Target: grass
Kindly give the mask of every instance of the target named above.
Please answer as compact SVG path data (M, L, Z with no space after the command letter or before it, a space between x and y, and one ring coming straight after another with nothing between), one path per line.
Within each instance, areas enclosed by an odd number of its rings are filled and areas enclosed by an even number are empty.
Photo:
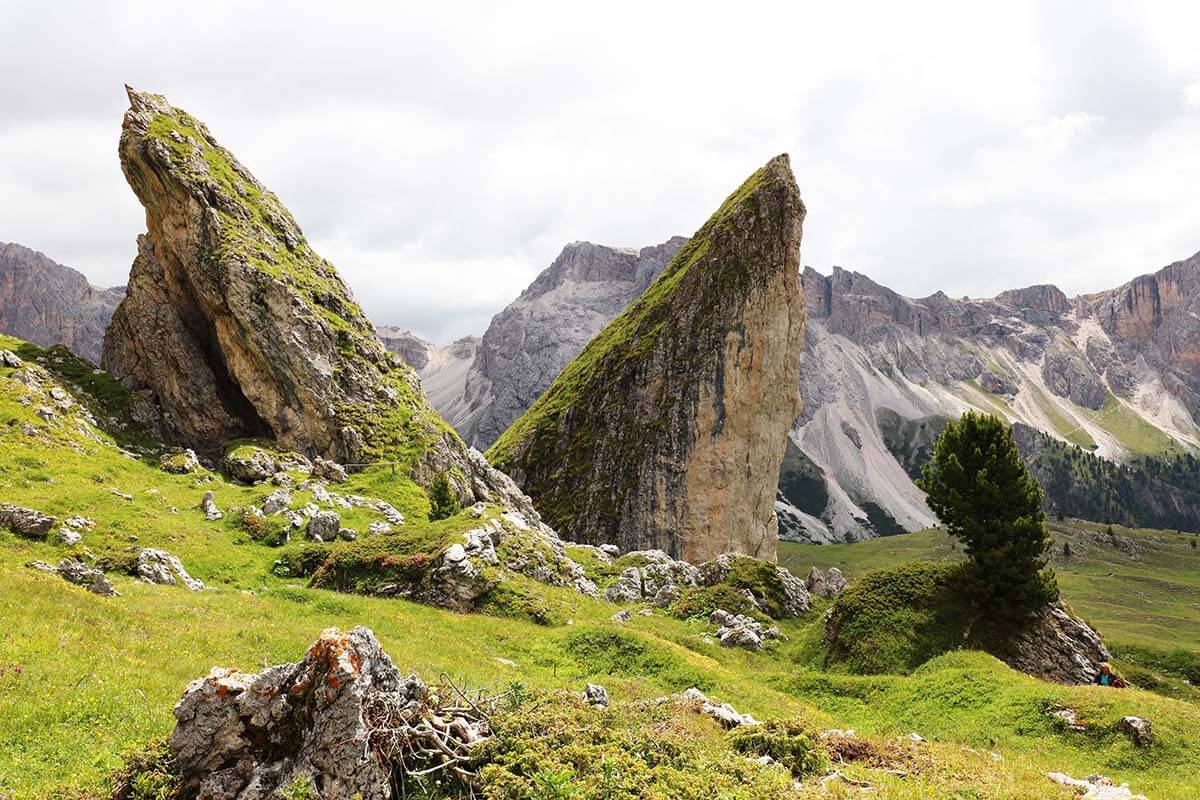
M1102 428L1114 436L1124 448L1134 455L1173 455L1188 452L1182 445L1136 413L1124 402L1109 393L1101 409L1093 415L1093 421Z
M1062 413L1057 403L1070 403L1066 400L1056 401L1050 399L1046 394L1036 387L1030 387L1036 404L1049 421L1057 433L1069 442L1089 450L1095 450L1098 446L1093 437L1074 420ZM1078 413L1090 416L1091 412L1077 408Z
M605 762L638 779L638 797L710 797L715 786L729 798L853 796L847 788L825 793L806 770L807 730L850 727L887 759L838 764L844 775L871 783L878 798L1068 798L1043 777L1047 770L1109 774L1160 800L1189 798L1200 777L1200 712L1196 704L1147 692L1058 687L1023 677L982 653L954 652L901 675L853 676L823 670L824 603L798 619L779 622L785 638L757 653L720 647L705 618L678 619L660 611L621 624L609 620L616 606L524 580L511 580L481 613L457 614L399 600L312 588L306 580L276 575L275 560L314 548L296 542L280 548L252 541L234 510L261 501L273 486L241 486L213 473L171 476L157 467L157 453L131 458L103 431L89 438L70 414L49 425L18 400L23 390L0 369L0 431L0 498L62 516L82 514L96 521L77 549L0 534L0 789L17 798L100 798L125 753L162 739L173 727L171 710L186 685L216 664L251 671L298 658L323 628L369 625L400 668L435 680L443 671L466 686L503 688L518 683L539 699L522 720L558 732L559 739L519 734L505 742L520 749L496 754L495 797L605 797ZM1186 657L1157 659L1163 642L1197 635L1196 582L1182 536L1119 530L1143 548L1134 562L1088 540L1099 528L1074 526L1080 563L1060 567L1060 581L1069 599L1117 642L1143 647L1125 656L1178 677L1191 667ZM56 561L70 553L121 556L130 547L167 548L211 588L202 592L148 585L116 572L111 577L121 596L105 599L23 565L32 560ZM408 517L395 548L427 553L465 522L460 517L429 524L427 497L409 481L385 469L358 473L336 491L384 498ZM957 552L932 532L854 546L780 550L801 575L811 563L841 562L850 578L861 578L863 568L940 553L949 561ZM736 741L707 718L656 699L691 685L773 724L762 737ZM1151 717L1161 740L1148 751L1135 750L1112 726L1125 713ZM564 698L590 681L605 684L615 704L610 712L584 711ZM1087 593L1094 579L1145 587L1123 610ZM1090 726L1083 735L1058 731L1044 712L1053 703L1072 703ZM788 757L803 780L792 790L789 767L761 768L752 759L759 750ZM209 489L226 516L210 523L195 506ZM345 510L346 524L364 530L373 512ZM738 580L765 590L767 576L748 569ZM932 741L918 747L895 742L914 729ZM612 568L592 558L594 574L612 579ZM22 433L24 424L40 426L38 437ZM629 797L635 790L620 786L613 797ZM560 795L536 794L558 783Z
M1132 544L1132 553L1121 550L1108 538L1106 525L1072 520L1049 523L1054 542L1051 562L1063 596L1073 609L1101 632L1120 664L1149 671L1148 679L1162 682L1161 691L1189 698L1198 695L1182 682L1182 668L1171 664L1200 656L1200 549L1192 549L1193 534L1112 526L1117 537ZM815 565L823 569L836 565L852 580L874 571L913 561L953 562L964 558L960 547L941 529L844 545L808 545L780 542L780 563L796 571ZM1063 543L1070 544L1070 558L1063 556Z

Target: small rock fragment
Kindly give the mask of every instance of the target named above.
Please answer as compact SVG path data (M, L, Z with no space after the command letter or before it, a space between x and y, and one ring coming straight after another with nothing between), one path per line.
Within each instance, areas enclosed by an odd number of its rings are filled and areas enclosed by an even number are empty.
M609 707L609 697L606 688L600 685L590 683L586 685L583 695L583 698L589 705L597 707Z

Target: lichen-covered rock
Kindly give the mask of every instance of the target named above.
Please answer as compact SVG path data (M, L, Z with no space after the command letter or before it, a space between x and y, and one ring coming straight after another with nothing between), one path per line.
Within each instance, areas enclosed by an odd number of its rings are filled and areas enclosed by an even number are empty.
M19 536L37 540L44 540L47 534L57 521L55 517L45 514L34 509L12 504L0 504L0 526Z
M77 544L82 540L82 534L78 531L65 525L60 527L55 536L55 541L59 544L69 547L72 547Z
M345 482L348 478L347 472L343 466L335 462L318 456L313 461L313 476L335 483L340 483Z
M319 542L330 542L336 539L341 528L341 518L337 512L329 511L320 511L311 517L307 526L307 534L310 539Z
M624 568L615 582L605 590L605 598L613 603L650 601L660 607L664 607L678 598L682 588L697 586L700 570L689 562L673 559L662 550L647 550L627 553L626 558L639 562L640 566L631 565Z
M226 472L234 479L243 483L252 484L267 480L275 474L279 468L278 464L273 454L262 448L251 446L243 446L230 450L223 459L223 466Z
M324 800L391 800L391 765L371 754L369 711L378 702L405 706L425 704L428 691L417 677L403 678L369 629L359 627L347 634L331 629L325 631L300 662L272 667L256 675L215 667L207 676L191 683L174 710L177 725L168 740L186 790L201 800L266 800L305 779L319 789Z
M469 611L504 578L504 571L521 574L545 584L569 588L591 597L598 597L599 591L580 566L565 555L562 542L542 524L532 525L524 518L512 511L464 533L462 543L454 543L440 555L417 588L417 599L441 607L459 611Z
M493 501L533 514L532 505L512 484L475 455L425 401L415 373L386 348L332 265L315 254L287 209L196 119L159 96L128 89L130 108L125 115L119 149L122 172L146 211L147 233L141 237L126 294L105 335L102 365L129 387L149 390L168 414L178 441L202 453L213 453L233 439L258 437L275 441L280 447L346 464L397 460L416 482L427 487L438 472L450 472L460 502ZM230 473L244 481L264 480L279 471L264 464L227 464Z
M574 542L618 544L622 549L656 548L693 563L733 550L773 561L777 545L776 486L787 432L799 411L798 368L803 341L804 306L797 265L804 208L786 156L779 156L751 176L689 241L643 295L595 337L540 398L489 450L489 458L528 491L549 523Z
M137 558L136 573L138 577L147 583L161 585L175 585L181 582L189 591L202 591L205 587L203 582L189 575L179 558L165 551L151 548L147 548L140 551Z
M1140 747L1146 746L1156 741L1150 720L1135 716L1124 716L1120 724L1121 728L1131 739L1135 746Z
M608 707L610 703L608 692L604 686L588 683L583 693L583 699L589 705L599 707Z
M291 492L284 488L280 488L270 493L263 501L263 513L268 516L279 514L289 509L292 501L292 497Z
M1049 605L1035 614L1009 642L1004 660L1014 668L1045 680L1069 684L1090 684L1098 673L1099 664L1109 659L1109 654L1100 637L1091 627L1071 614L1059 601Z
M826 587L830 597L835 596L845 589L847 582L839 567L830 567L826 575Z
M199 507L207 520L212 521L216 521L223 518L223 513L216 504L214 492L209 490L204 493Z
M57 566L38 561L30 562L27 566L37 570L57 575L68 582L84 587L93 593L102 596L110 597L119 595L109 579L102 571L75 559L63 559Z
M161 468L168 473L177 474L189 474L201 470L201 465L195 452L189 448L180 452L164 455L160 461Z

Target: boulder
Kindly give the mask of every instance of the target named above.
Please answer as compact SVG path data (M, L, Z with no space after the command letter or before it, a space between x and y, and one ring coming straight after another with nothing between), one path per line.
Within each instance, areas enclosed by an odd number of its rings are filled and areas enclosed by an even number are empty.
M1135 716L1126 716L1121 720L1120 727L1125 733L1129 735L1135 746L1142 747L1153 743L1155 739L1150 720Z
M164 455L160 460L160 465L163 470L172 474L188 474L200 471L202 467L196 454L192 449L186 449L181 452Z
M223 462L224 469L233 479L246 484L253 484L270 479L279 469L277 459L269 452L257 447L240 447L232 450L225 455Z
M358 533L354 529L344 528L340 528L337 533L337 538L344 541L353 541L357 539Z
M0 527L4 528L17 535L34 540L44 540L47 534L57 521L55 517L45 514L33 509L12 504L0 504Z
M203 582L190 576L179 559L175 556L163 550L147 548L138 553L136 572L138 577L147 583L161 585L175 585L181 582L189 591L199 591L205 588Z
M204 493L200 504L200 508L204 515L206 520L213 521L219 520L223 518L223 512L216 506L214 492L210 490Z
M309 521L307 527L307 534L310 539L319 542L330 542L336 539L341 528L341 519L338 513L331 511L319 511Z
M623 609L611 615L610 619L616 622L620 622L622 623L630 621L632 617L632 613L630 609Z
M292 501L292 493L285 488L281 488L272 492L264 499L263 506L263 514L270 516L279 514L289 509Z
M586 684L583 696L584 701L589 705L597 707L608 707L610 703L608 693L605 687L595 684Z
M683 700L691 705L697 712L711 717L717 721L724 727L730 729L746 725L757 725L761 723L750 715L738 713L734 707L727 703L716 705L697 688L692 687L682 693Z
M840 594L846 588L847 582L841 571L838 567L830 567L826 575L826 587L830 597Z
M723 647L738 647L756 652L761 649L766 638L777 638L779 634L777 627L772 629L773 635L768 637L761 623L748 616L730 614L721 609L716 609L710 617L710 622L719 626L715 636Z
M119 596L111 582L101 570L91 567L80 561L72 559L64 559L56 566L39 561L30 562L27 566L34 569L57 575L68 582L84 587L95 594L106 597Z
M829 597L825 576L817 566L813 565L805 581L807 590L813 595L820 597Z
M58 532L56 533L55 540L57 543L68 547L72 547L81 541L82 536L76 529L64 526L59 528Z
M313 461L313 476L335 483L341 483L347 480L348 476L345 468L336 462L317 456Z
M442 712L424 683L415 676L403 678L370 630L361 626L348 633L326 629L300 662L271 667L256 675L219 667L189 685L174 711L176 726L168 741L187 795L203 798L279 798L290 787L304 781L320 788L320 796L329 800L392 800L392 783L403 748L391 740L389 730L408 730L435 715L446 723L443 745L463 752L491 734L484 719L469 719L459 712ZM437 768L437 756L402 766L413 770Z

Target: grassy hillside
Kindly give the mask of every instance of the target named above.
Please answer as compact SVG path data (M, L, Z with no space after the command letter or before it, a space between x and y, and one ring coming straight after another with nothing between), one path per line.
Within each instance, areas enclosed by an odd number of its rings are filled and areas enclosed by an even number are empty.
M1065 601L1100 631L1121 665L1148 684L1157 679L1165 682L1161 690L1200 700L1200 692L1183 683L1184 678L1200 686L1200 548L1191 547L1199 539L1194 534L1127 528L1100 524L1071 520L1049 523L1055 543L1051 562ZM912 561L953 561L964 557L952 538L940 528L902 536L888 537L854 544L821 546L780 543L780 563L794 570L838 566L850 580L873 571ZM1157 675L1141 675L1140 670L1149 670ZM1064 555L1064 544L1071 555Z
M717 765L725 797L853 797L858 791L835 780L827 792L812 775L793 788L785 769L761 766L741 755L743 745L710 720L653 703L656 698L693 686L756 717L858 732L858 744L827 740L835 768L848 779L870 783L873 797L897 800L924 798L1071 798L1044 777L1048 770L1107 774L1158 800L1190 798L1200 778L1200 706L1146 692L1049 685L1015 673L989 656L964 651L941 656L906 675L854 676L821 671L824 606L781 626L786 639L758 653L721 648L705 619L675 619L659 611L621 624L609 620L616 606L540 585L538 601L555 609L542 626L500 607L487 614L454 614L401 600L328 592L274 573L275 561L302 544L274 547L251 539L232 509L260 502L273 486L244 487L215 474L171 475L159 470L157 454L120 450L110 435L84 436L90 427L72 410L47 423L25 404L12 370L0 368L0 499L62 516L82 514L97 523L74 548L0 532L0 788L14 798L100 798L123 753L170 732L172 707L188 682L220 664L251 670L299 658L323 628L364 624L373 628L400 668L435 680L442 671L468 686L505 688L517 683L537 699L529 712L563 744L551 752L529 742L532 763L567 782L559 794L518 792L511 797L712 797L712 790L680 776L672 789L603 795L598 776L603 760L669 751L683 763ZM1196 596L1164 605L1157 623L1121 614L1084 591L1085 579L1143 581L1147 603L1183 577L1176 537L1162 534L1164 553L1150 546L1152 534L1135 534L1149 555L1119 579L1105 577L1104 556L1082 558L1077 582L1064 572L1066 594L1106 629L1143 632L1128 642L1160 643ZM121 596L106 599L24 565L33 559L54 562L71 553L119 559L128 547L166 547L211 588L201 592L145 584L113 570L111 577ZM401 530L422 548L437 550L468 523L461 515L439 523L424 522L428 500L405 479L380 471L359 474L338 490L382 497L409 517ZM864 547L785 551L798 571L842 557L852 578L870 563L884 565L898 557ZM605 684L615 701L612 710L575 716L560 691L578 692L588 680ZM904 556L955 555L937 533L880 540L879 547L908 548ZM1122 715L1135 713L1153 719L1159 743L1139 750L1115 726ZM1047 712L1059 704L1077 708L1087 727L1083 732L1062 731ZM205 490L212 490L226 518L207 522L196 506ZM54 353L24 350L74 386ZM76 376L100 382L88 369ZM929 742L908 741L915 730ZM104 384L121 403L120 388Z

